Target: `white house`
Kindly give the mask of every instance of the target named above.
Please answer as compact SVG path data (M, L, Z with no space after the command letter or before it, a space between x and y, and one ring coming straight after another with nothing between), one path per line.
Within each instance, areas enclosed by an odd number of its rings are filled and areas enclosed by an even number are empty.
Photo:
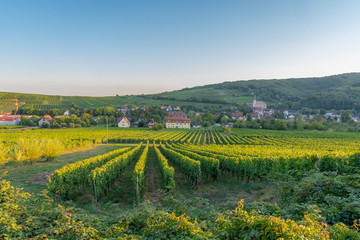
M41 119L40 120L38 124L41 128L44 123L48 124L48 126L50 126L53 119L50 117L52 116L46 115Z
M66 116L70 116L71 115L69 110L66 110L63 115Z
M128 127L126 128L130 127L130 121L125 117L121 117L123 118L119 118L118 121L118 127Z

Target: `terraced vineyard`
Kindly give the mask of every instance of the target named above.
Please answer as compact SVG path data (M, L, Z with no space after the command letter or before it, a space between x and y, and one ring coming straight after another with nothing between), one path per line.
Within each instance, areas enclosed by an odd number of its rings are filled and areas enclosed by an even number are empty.
M286 133L269 131L238 130L229 135L217 129L209 130L188 130L182 129L155 131L140 129L113 129L109 130L109 142L119 149L100 155L74 162L54 171L47 186L49 196L59 203L70 200L81 205L86 204L103 208L111 203L113 207L117 204L135 209L128 218L108 227L114 229L120 224L125 230L119 231L104 231L96 224L87 222L88 226L98 229L96 234L88 238L122 237L126 238L127 234L145 238L159 238L218 239L276 239L299 239L298 236L308 236L304 239L359 239L356 222L360 217L360 206L357 201L360 196L360 137L354 134L315 133L295 132ZM77 141L85 143L104 142L105 130L98 128L87 129L33 130L2 130L0 134L3 144L10 147L20 138L56 137L65 143ZM259 191L273 196L261 202L248 200L243 202L238 195L248 198ZM226 212L228 203L240 201L236 211ZM159 223L155 232L150 230L155 222ZM247 193L242 192L244 187L254 189ZM223 196L219 200L212 194L219 194ZM140 227L135 222L145 220ZM119 209L105 213L111 215ZM203 223L198 223L194 218L200 219ZM319 208L322 212L323 217L317 212ZM190 215L182 219L181 214ZM178 228L179 224L185 228ZM294 220L285 220L281 217ZM129 224L135 224L133 228Z

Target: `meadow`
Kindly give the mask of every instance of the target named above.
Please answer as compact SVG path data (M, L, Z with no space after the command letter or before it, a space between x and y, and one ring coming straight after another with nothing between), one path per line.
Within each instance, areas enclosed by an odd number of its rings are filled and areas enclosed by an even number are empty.
M0 170L2 174L0 204L2 212L0 218L0 237L11 239L181 239L360 239L357 226L360 216L360 156L359 152L360 138L357 134L347 133L292 131L287 132L244 129L235 129L231 132L223 132L220 128L191 130L183 129L168 129L157 131L138 128L123 129L94 127L77 129L38 129L32 130L6 129L0 130L0 141L7 154ZM62 152L51 161L38 157L31 165L27 157L15 165L12 159L12 152L23 141L37 140L56 139L63 145Z

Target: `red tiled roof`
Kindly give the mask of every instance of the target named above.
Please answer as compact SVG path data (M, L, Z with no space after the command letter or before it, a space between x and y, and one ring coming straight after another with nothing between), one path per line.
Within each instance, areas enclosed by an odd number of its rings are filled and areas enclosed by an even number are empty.
M51 121L52 119L52 117L48 115L44 115L43 118L44 120L44 118Z
M118 118L118 124L123 118L130 126L130 121L125 117L120 117L122 118Z
M237 113L232 113L232 115L230 116L235 117L243 117L243 113L241 112L235 112Z
M166 122L171 123L189 123L191 122L189 118L181 117L169 117L166 121Z
M0 117L0 121L14 121L20 119L20 117Z

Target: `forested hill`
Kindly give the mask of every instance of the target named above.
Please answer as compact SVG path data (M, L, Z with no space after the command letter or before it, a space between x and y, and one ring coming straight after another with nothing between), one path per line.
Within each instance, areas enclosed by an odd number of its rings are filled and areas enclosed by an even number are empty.
M249 102L255 94L258 100L266 101L269 105L277 108L292 109L299 109L306 107L316 109L355 109L360 110L360 73L349 73L317 78L303 78L263 80L236 81L185 89L177 91L155 95L154 97L158 96L167 98L197 101L225 103L232 103Z
M94 108L106 105L111 105L118 108L121 104L150 105L148 104L161 105L171 105L207 107L212 106L231 106L251 102L255 94L258 100L267 102L268 106L280 109L300 109L304 107L315 109L333 109L337 110L346 109L353 109L360 110L360 73L348 73L324 77L314 78L303 78L263 80L234 81L191 88L187 88L176 91L162 93L158 94L104 97L68 97L24 94L16 93L0 93L0 112L2 101L16 97L27 104L20 107L47 108L57 108L62 109L67 108L75 104L81 107Z

